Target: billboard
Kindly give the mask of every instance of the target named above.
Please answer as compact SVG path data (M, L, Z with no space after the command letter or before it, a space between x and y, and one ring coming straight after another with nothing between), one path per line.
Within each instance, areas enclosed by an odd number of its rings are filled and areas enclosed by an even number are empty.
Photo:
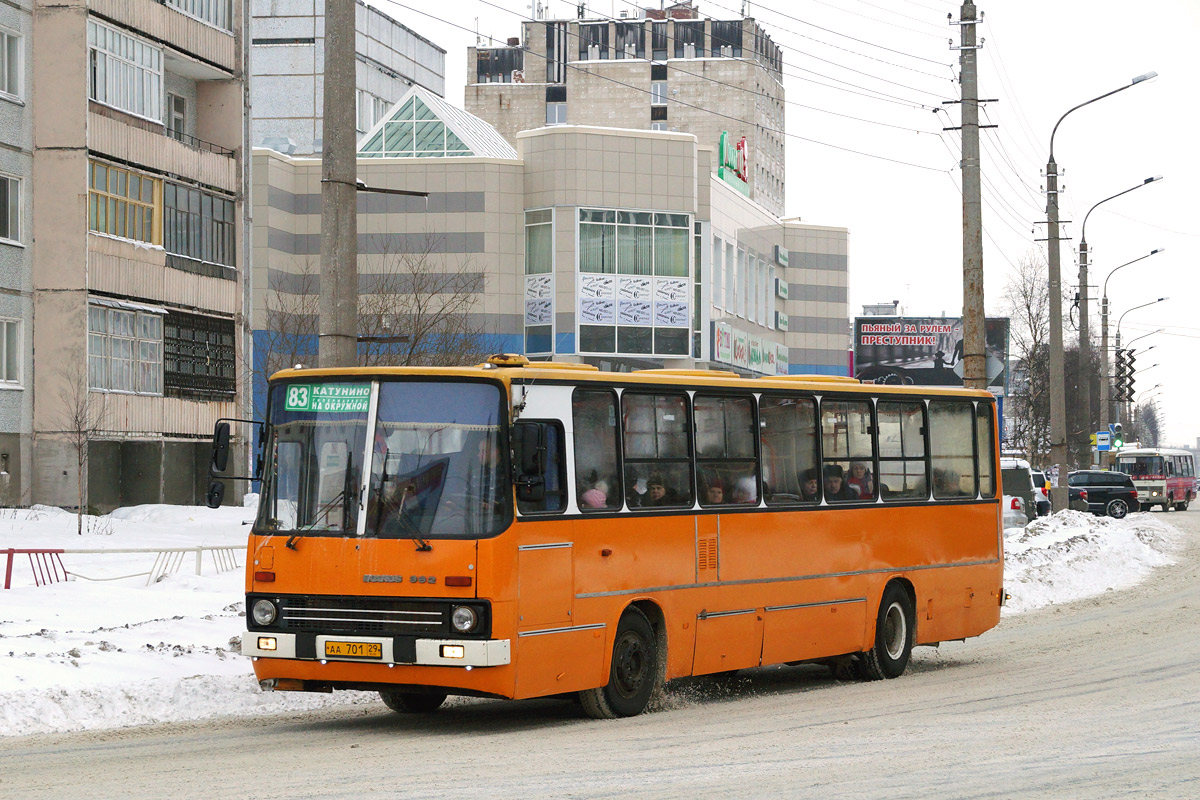
M963 326L961 318L891 317L870 316L854 318L854 376L862 381L883 384L914 385L962 385L963 365ZM1009 318L987 318L985 331L986 369L988 387L995 395L1006 395L1009 327Z

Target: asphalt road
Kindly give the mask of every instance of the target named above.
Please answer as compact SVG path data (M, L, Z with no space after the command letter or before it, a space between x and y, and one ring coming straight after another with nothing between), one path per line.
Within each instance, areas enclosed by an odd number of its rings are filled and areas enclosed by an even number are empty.
M463 701L428 717L402 717L379 706L344 708L302 715L0 740L0 798L379 798L790 797L837 798L1197 798L1200 790L1200 509L1167 517L1189 535L1178 564L1162 568L1140 587L1004 620L998 628L977 639L917 650L909 670L901 679L867 684L836 682L821 668L805 667L752 670L722 681L694 681L672 688L663 709L633 719L601 722L582 719L574 705L561 701Z

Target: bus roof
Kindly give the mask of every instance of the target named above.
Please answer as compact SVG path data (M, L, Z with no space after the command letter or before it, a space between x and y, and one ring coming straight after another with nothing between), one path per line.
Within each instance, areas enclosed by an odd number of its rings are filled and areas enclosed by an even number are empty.
M1138 457L1143 456L1164 456L1193 455L1192 451L1186 449L1170 448L1135 448L1119 450L1116 454L1118 458L1130 456Z
M285 369L271 376L271 382L307 379L367 378L397 376L425 376L433 378L492 378L506 382L552 382L666 385L685 387L737 388L756 390L803 390L815 393L836 392L904 394L993 398L987 390L972 390L954 386L911 386L864 384L852 377L819 375L786 375L745 378L726 370L680 369L645 369L628 372L604 372L592 365L547 361L530 362L524 356L506 355L490 356L487 362L471 366L445 367L369 367Z

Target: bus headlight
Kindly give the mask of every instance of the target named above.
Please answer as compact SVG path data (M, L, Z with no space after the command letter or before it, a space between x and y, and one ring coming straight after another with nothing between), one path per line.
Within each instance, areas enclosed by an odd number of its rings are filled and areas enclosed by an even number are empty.
M274 622L277 616L276 606L269 600L265 599L259 599L254 604L252 608L252 617L255 623L262 626L269 625Z
M460 633L469 633L475 629L478 623L478 616L475 610L467 606L457 606L452 609L451 620L453 628Z

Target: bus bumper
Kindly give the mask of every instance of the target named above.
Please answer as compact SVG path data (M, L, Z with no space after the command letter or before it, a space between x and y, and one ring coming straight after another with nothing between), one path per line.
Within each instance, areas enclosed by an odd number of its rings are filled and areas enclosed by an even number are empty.
M307 646L307 642L298 643L297 634L247 631L242 636L241 654L255 658L272 658L315 661L340 661L377 664L464 667L488 667L509 665L511 660L509 639L493 640L432 639L400 640L390 637L332 636L307 637L316 646ZM337 650L365 653L369 655L336 655Z

